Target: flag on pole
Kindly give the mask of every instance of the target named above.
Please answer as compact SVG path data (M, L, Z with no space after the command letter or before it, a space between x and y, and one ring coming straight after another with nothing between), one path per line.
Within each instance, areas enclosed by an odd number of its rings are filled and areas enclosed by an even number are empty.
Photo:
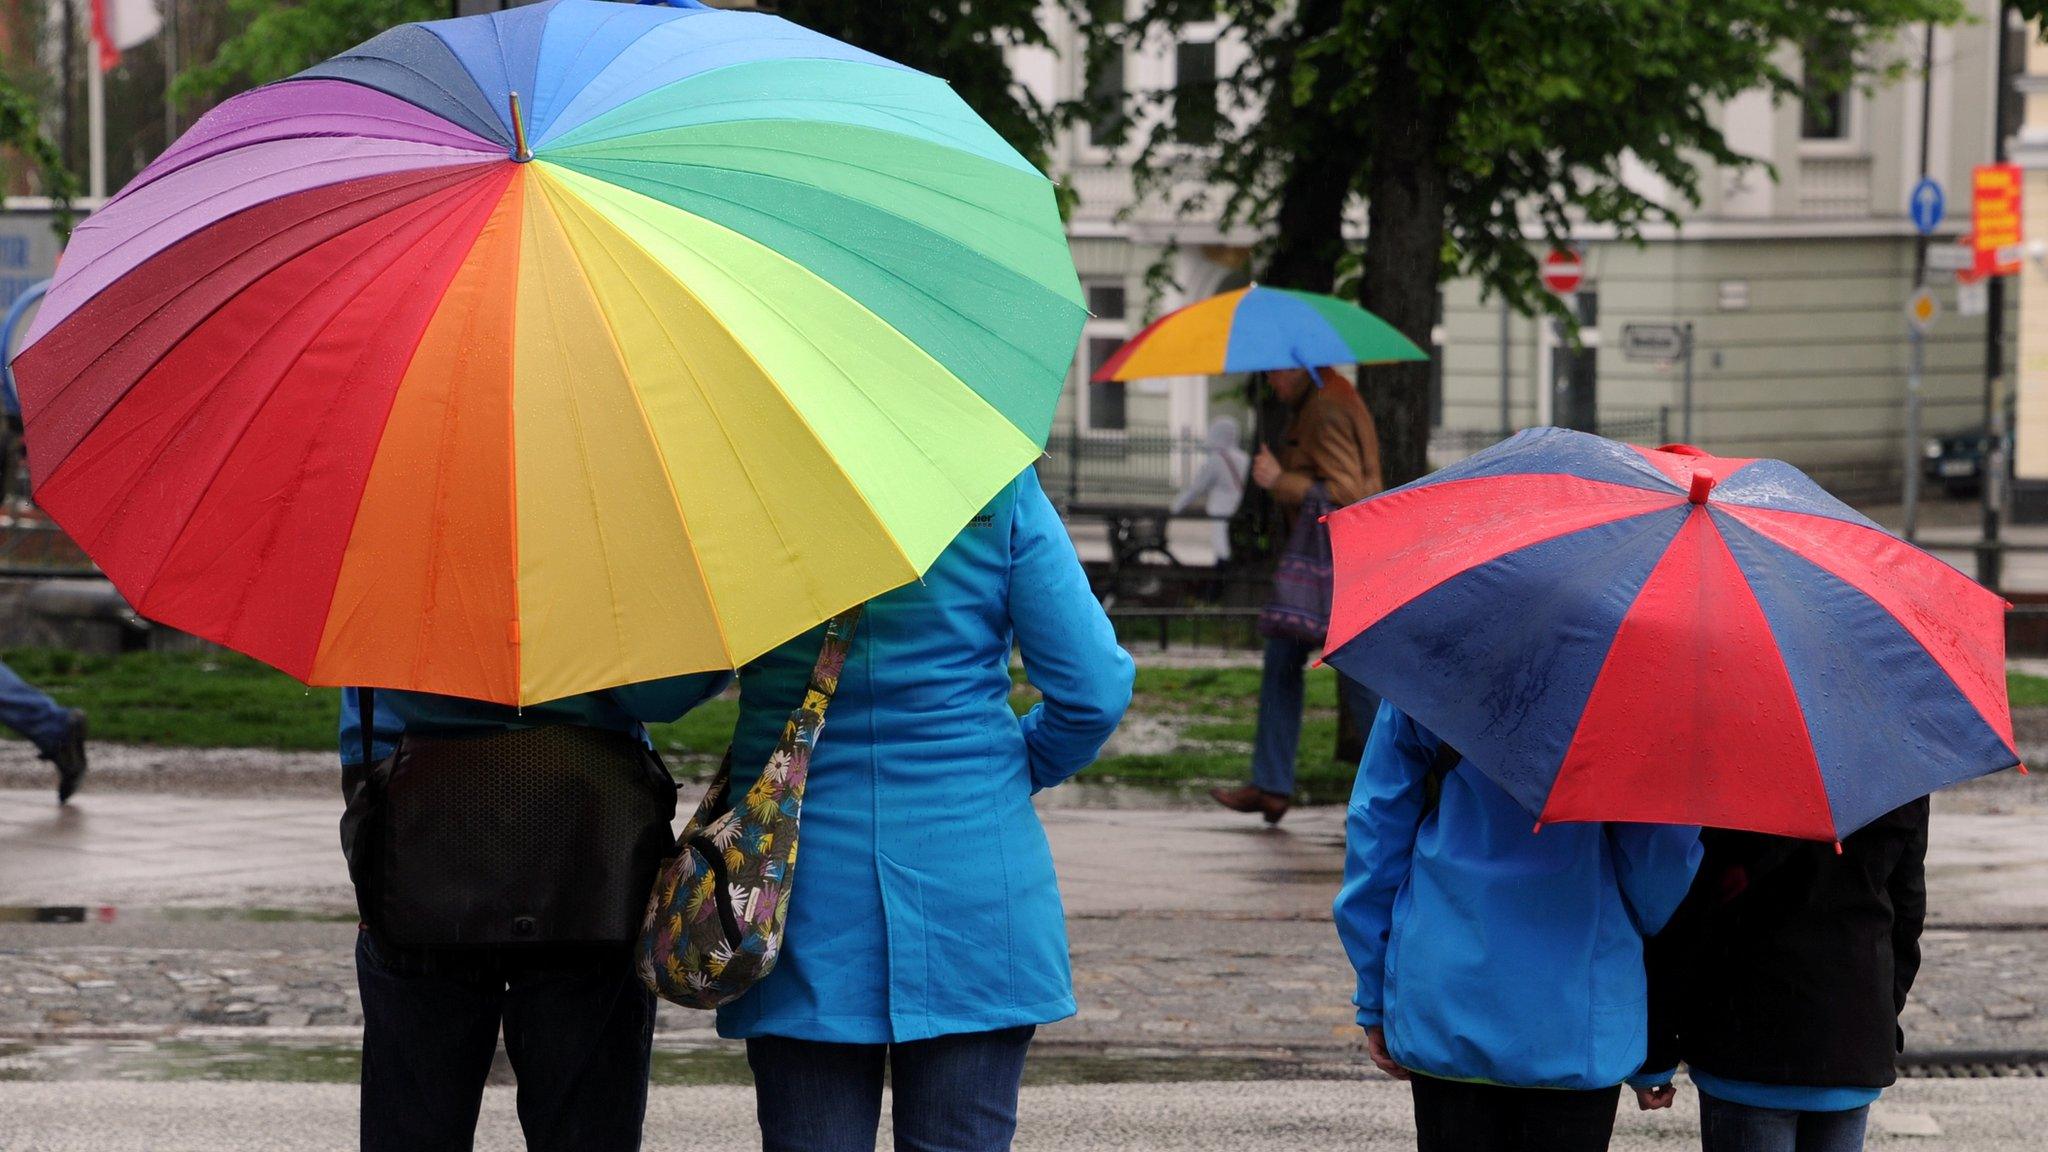
M103 74L119 66L122 53L156 37L163 29L163 18L156 0L91 0L92 29L98 57L98 70Z

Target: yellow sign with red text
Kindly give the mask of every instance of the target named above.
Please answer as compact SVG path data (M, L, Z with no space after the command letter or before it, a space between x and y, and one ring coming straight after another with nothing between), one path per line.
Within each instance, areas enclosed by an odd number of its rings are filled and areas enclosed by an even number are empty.
M1972 192L1973 245L1977 255L1977 270L1980 274L2007 275L2019 272L2023 234L2021 218L2021 174L2018 166L2011 164L1978 165L1973 171Z

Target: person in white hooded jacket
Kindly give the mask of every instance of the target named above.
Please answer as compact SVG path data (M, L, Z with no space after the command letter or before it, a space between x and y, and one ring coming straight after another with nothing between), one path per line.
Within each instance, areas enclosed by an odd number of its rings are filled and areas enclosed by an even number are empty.
M1182 514L1199 502L1211 519L1212 548L1217 566L1227 562L1231 556L1229 518L1235 514L1244 496L1251 459L1242 446L1239 423L1231 417L1217 417L1208 428L1204 459L1187 485L1177 496L1170 509L1174 515Z

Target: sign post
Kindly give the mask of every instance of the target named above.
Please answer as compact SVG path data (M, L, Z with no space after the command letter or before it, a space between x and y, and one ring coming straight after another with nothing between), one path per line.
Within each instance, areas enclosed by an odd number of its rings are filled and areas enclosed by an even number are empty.
M1917 516L1921 482L1923 385L1925 361L1925 338L1939 316L1939 306L1931 290L1923 284L1918 286L1909 298L1906 309L1909 332L1910 359L1907 386L1906 434L1903 508L1903 537L1909 542L1913 541L1917 527Z
M1694 331L1691 321L1681 324L1628 324L1622 330L1622 351L1625 358L1636 361L1660 362L1666 364L1683 363L1681 403L1682 407L1681 440L1690 444L1693 433Z

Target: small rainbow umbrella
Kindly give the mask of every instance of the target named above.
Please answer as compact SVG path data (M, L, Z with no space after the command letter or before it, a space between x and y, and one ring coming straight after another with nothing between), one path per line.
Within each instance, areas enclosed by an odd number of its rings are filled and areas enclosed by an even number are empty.
M1330 519L1336 574L1327 662L1371 686L1459 750L1541 821L1627 821L1708 825L1837 842L1882 814L1943 786L2017 765L2004 665L2004 601L1943 562L1893 537L1781 461L1716 458L1685 447L1648 451L1561 429L1533 429L1420 481L1333 513Z
M1355 305L1331 296L1255 285L1199 301L1160 318L1129 341L1095 372L1095 382L1124 381L1166 376L1216 375L1350 364L1376 364L1429 359L1425 353L1386 322Z
M497 15L401 26L298 76L225 102L79 230L17 362L36 497L146 616L257 656L313 684L363 684L526 703L687 671L736 666L848 607L918 577L967 521L1040 453L1085 314L1051 184L939 81L767 15L671 5L554 0Z

